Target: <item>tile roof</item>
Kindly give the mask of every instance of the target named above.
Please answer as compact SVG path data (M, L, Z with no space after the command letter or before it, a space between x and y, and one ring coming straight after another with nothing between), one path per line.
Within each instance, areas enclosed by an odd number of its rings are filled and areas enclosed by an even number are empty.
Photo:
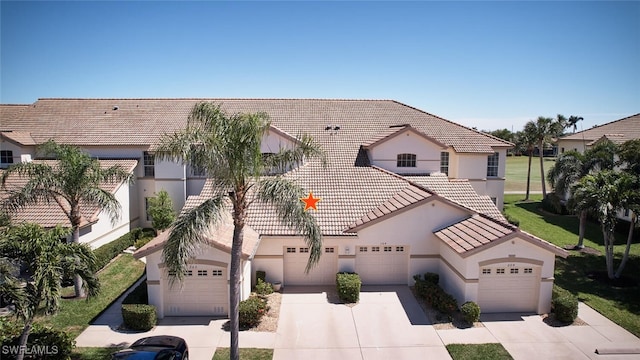
M31 132L17 131L8 131L6 132L0 132L0 136L13 141L14 142L23 145L38 145L35 141L31 136Z
M15 119L19 113L31 105L25 104L0 104L0 120L9 119ZM4 123L0 121L0 132L5 130L3 127Z
M519 230L516 227L506 223L499 222L480 214L476 214L468 218L459 222L434 232L434 235L450 247L457 253L464 257L472 254L484 247L489 245L498 243L503 239L510 238L516 235L549 250L558 255L567 258L568 252L546 241L532 235Z
M432 138L417 130L410 125L406 124L408 125L394 126L390 127L389 129L377 134L371 139L361 145L366 149L373 147L381 143L391 139L404 133L410 131L420 136L437 145L442 146L444 150L447 146L436 139ZM494 151L489 151L492 153Z
M226 252L230 254L233 237L234 226L230 216L224 216L221 223L216 227L212 227L205 236L205 240L209 245ZM134 253L134 257L139 259L162 249L169 238L170 230L161 233L148 243ZM259 243L259 234L250 227L245 225L244 231L242 253L244 258L252 257Z
M606 124L593 127L589 129L578 132L560 137L558 140L584 140L591 143L600 139L606 137L615 142L621 143L633 139L640 139L640 113L611 122Z
M66 227L72 226L67 217L57 203L52 202L50 203L41 203L34 205L30 205L24 208L12 215L12 222L16 223L31 222L37 223L44 227L54 227L60 224ZM82 220L81 227L85 226L98 220L99 209L96 205L90 204L81 204ZM18 189L25 185L28 179L15 175L11 175L7 180L6 184L6 189L0 189L0 200L8 196L10 191ZM102 168L107 168L115 165L119 165L131 172L137 164L137 160L99 160ZM103 189L112 193L119 187L121 183L115 183L111 182L102 184ZM51 160L34 160L33 163L45 163L51 166L55 166L57 161ZM1 175L4 170L0 170Z
M504 216L496 206L489 196L479 196L467 179L454 179L450 180L445 174L438 173L427 176L403 176L408 180L452 201L477 212L482 213L502 222L508 222Z

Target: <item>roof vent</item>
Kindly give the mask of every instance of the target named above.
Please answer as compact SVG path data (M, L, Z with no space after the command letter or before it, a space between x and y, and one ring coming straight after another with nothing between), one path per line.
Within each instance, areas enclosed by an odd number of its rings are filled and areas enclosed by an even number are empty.
M410 124L401 124L397 125L393 125L389 126L389 128L393 128L406 127L410 126Z
M341 127L338 125L337 125L332 129L335 130L340 130Z
M328 125L325 127L325 131L330 130L333 128L332 125Z
M115 111L119 109L119 106L113 106L113 110Z

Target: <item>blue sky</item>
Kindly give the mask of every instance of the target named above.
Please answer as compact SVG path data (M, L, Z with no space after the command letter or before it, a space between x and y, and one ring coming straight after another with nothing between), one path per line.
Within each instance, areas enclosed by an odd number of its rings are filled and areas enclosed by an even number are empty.
M490 130L501 128L520 130L526 121L540 116L579 115L585 118L581 126L586 128L640 112L640 2L324 2L1 2L0 103L31 103L43 97L115 98L132 97L317 98L393 99L468 126Z

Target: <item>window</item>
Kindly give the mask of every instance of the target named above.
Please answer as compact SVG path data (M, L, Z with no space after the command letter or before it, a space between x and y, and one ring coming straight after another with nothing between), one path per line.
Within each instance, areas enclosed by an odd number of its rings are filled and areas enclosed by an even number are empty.
M146 221L150 221L152 220L150 215L149 214L149 208L150 204L149 199L150 199L149 197L145 197L144 202L145 200L145 205Z
M206 270L198 270L197 272L197 276L206 276L208 275L208 271Z
M624 212L623 216L625 217L629 217L630 213L630 210L629 209L625 209Z
M7 164L12 164L13 162L13 152L10 150L1 150L0 153L0 163Z
M287 247L287 253L296 253L296 248L291 247Z
M505 274L505 269L503 268L498 268L500 269L496 269L496 274Z
M368 250L368 248L366 247L360 247L359 250L359 252L367 252Z
M334 248L330 247L326 248L325 249L325 253L334 253Z
M380 247L378 246L372 246L371 251L374 252L380 252Z
M527 274L531 274L533 273L533 269L531 268L524 268L524 273Z
M565 152L565 148L563 146L561 149L561 153L564 153Z
M192 166L191 171L192 171L192 175L198 177L202 177L206 176L205 168Z
M384 246L384 252L390 252L392 251L392 247L390 246Z
M396 246L396 252L404 252L404 246Z
M212 276L222 276L222 270L212 270Z
M498 176L499 156L499 152L498 154L497 152L492 155L488 156L487 171L487 177L496 177Z
M309 248L307 247L301 247L300 249L300 253L309 253Z
M154 158L153 154L150 153L145 151L143 154L143 158L144 174L145 177L151 177L155 176L155 165Z
M410 154L407 153L403 154L398 154L397 157L397 167L416 167L416 155L414 154Z
M482 274L491 274L491 269L490 269L484 268L486 269L482 269Z
M511 268L510 271L511 274L517 274L519 273L519 269L517 268Z
M449 153L447 152L441 152L440 157L440 172L448 175L449 163Z
M191 270L187 270L185 274L185 275L191 277L189 276L193 276L193 271Z

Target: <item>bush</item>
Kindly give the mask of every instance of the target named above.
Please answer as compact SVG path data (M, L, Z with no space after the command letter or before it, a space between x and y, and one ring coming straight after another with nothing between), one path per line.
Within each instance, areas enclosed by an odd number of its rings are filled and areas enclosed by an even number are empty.
M426 273L423 280L420 275L413 276L416 281L415 286L415 290L418 295L419 296L425 299L428 304L439 311L446 314L451 314L458 308L456 299L452 296L444 291L438 284L439 278L438 274L430 273Z
M559 196L554 193L548 193L544 199L542 200L541 205L542 209L548 212L557 214L562 215L566 215L570 213L567 208L563 200Z
M153 328L156 324L157 320L156 309L154 305L138 304L122 304L122 316L126 327L133 330L147 331Z
M148 304L148 292L147 283L145 279L133 290L123 299L122 304Z
M257 271L256 272L256 281L261 280L264 282L265 280L266 282L266 272L264 271L259 270Z
M424 274L424 280L429 283L436 285L440 284L439 283L439 274L435 273L428 272Z
M146 229L136 228L128 233L111 242L104 245L94 250L94 254L96 257L96 266L94 271L100 270L110 262L114 258L128 248L134 245L137 240L148 237L153 238L155 233L153 229L145 228Z
M260 295L268 295L274 292L272 284L266 282L261 279L258 279L257 282L255 289L256 293Z
M572 323L577 317L578 313L578 299L573 294L566 290L554 285L552 293L552 307L555 314L556 319L562 322L568 323Z
M135 241L134 245L133 246L137 249L139 249L145 245L153 239L152 237L144 237Z
M239 307L239 325L244 328L254 327L258 325L263 315L268 311L267 304L266 300L260 298L255 296L251 296L246 300L240 302Z
M361 280L358 274L354 273L347 273L343 272L336 274L336 283L338 295L341 300L350 303L355 303L359 300L359 296L361 287Z
M461 306L460 310L465 320L466 321L471 324L478 321L480 317L480 312L481 314L480 308L478 304L472 301L468 301Z
M38 353L37 358L45 360L65 360L70 359L71 353L75 345L74 338L62 331L56 330L50 327L41 325L37 323L33 325L26 347L35 351L41 351L44 353ZM18 346L22 329L22 324L5 318L0 318L0 348L4 349Z

